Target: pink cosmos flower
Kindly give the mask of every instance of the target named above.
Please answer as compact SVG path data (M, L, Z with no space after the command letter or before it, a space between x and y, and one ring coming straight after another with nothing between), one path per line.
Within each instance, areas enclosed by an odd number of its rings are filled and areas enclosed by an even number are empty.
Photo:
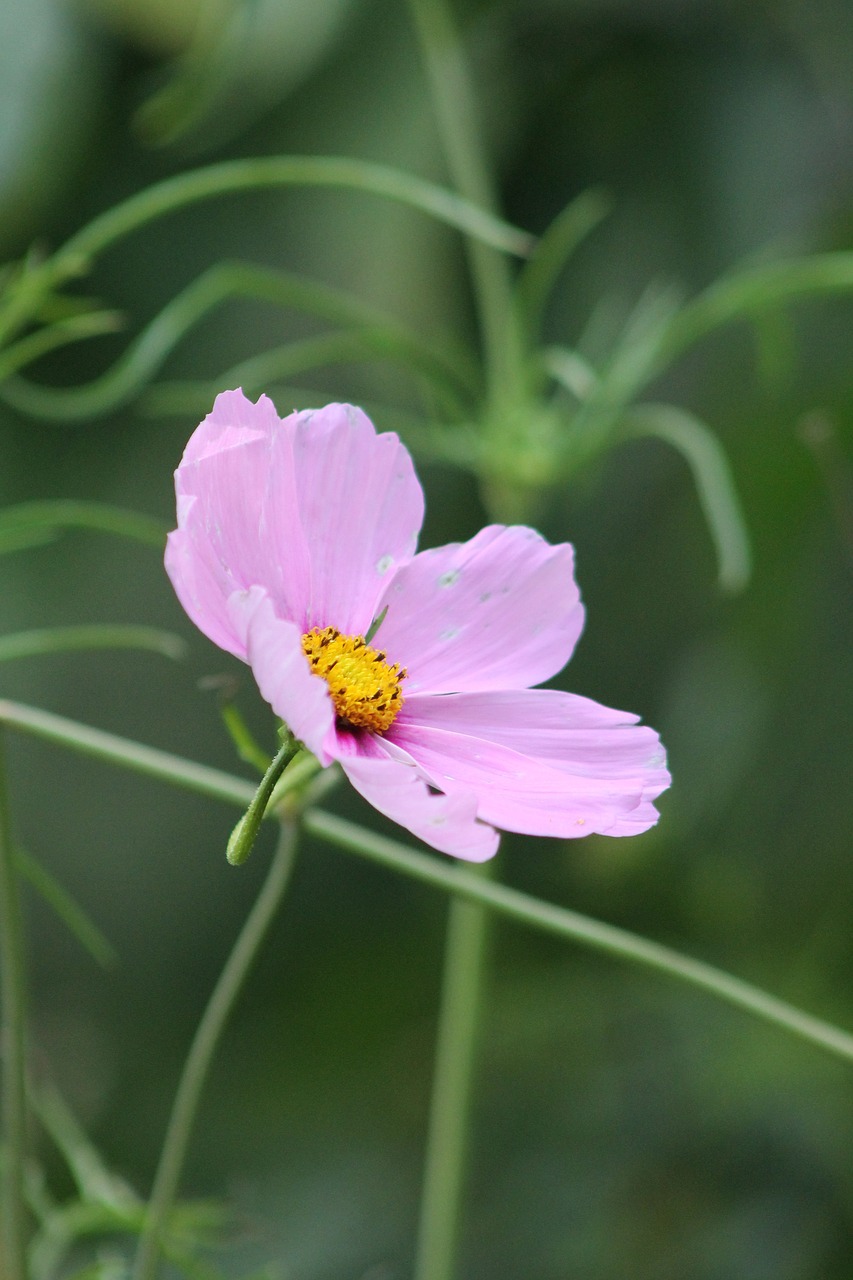
M531 528L490 525L467 542L416 553L425 502L409 453L394 433L379 434L360 409L336 404L280 419L268 397L253 403L237 390L218 395L213 410L192 435L176 473L178 527L168 538L165 567L190 619L216 644L249 664L265 700L324 767L337 761L355 788L377 809L437 850L476 862L495 854L501 830L564 838L599 833L628 836L652 827L658 816L652 801L670 784L659 736L632 716L565 692L532 688L563 669L582 630L584 614L574 577L571 545L551 546Z

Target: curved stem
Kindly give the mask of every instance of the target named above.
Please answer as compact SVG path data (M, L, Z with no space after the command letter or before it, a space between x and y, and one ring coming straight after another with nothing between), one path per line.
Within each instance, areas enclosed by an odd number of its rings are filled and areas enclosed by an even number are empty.
M289 155L232 160L196 169L159 182L100 215L66 242L54 258L69 268L88 261L113 243L144 224L187 205L219 195L289 185L347 188L398 201L511 253L525 254L533 244L530 236L469 201L405 171L348 157Z
M838 251L761 264L739 270L714 282L679 311L669 329L656 369L661 370L711 331L737 320L748 320L771 307L812 297L820 297L849 292L853 287L853 251Z
M279 845L259 895L240 933L210 998L192 1043L174 1101L132 1274L134 1280L154 1280L160 1260L161 1237L173 1206L192 1128L201 1095L213 1057L225 1026L254 959L280 904L289 880L295 856L298 827L293 819L283 822Z
M37 265L28 264L0 302L0 345L31 320L46 296L72 278L85 273L99 253L143 225L190 204L224 194L290 185L353 189L398 201L511 253L526 254L532 245L530 236L451 192L399 169L349 158L295 155L231 160L185 172L159 182L106 211L72 236L51 258Z
M8 812L2 742L0 734L0 995L2 1002L2 1090L3 1123L2 1196L0 1200L0 1270L4 1280L25 1280L26 1272L23 1198L26 1122L25 1057L26 1052L23 936L18 885Z
M719 586L724 590L737 593L747 585L751 572L751 550L748 530L726 454L717 436L693 414L679 407L663 404L642 403L625 414L626 428L631 435L657 437L679 451L692 472L700 502L717 555Z
M0 635L0 662L58 653L88 651L103 649L132 649L147 650L176 661L185 657L187 649L186 641L174 633L145 625L127 624L85 624L79 625L48 627Z
M134 540L156 548L162 553L169 527L166 523L152 517L107 504L69 499L44 499L9 505L0 512L0 553L5 549L4 542L14 543L15 538L30 533L49 539L69 529L77 528L108 533Z
M64 424L110 413L142 390L180 341L202 318L230 299L245 298L305 311L353 332L353 336L368 328L375 344L381 339L394 358L405 359L455 387L476 390L476 373L463 352L433 346L378 310L343 292L287 272L243 262L221 262L206 270L176 296L144 327L110 369L89 383L66 388L35 383L22 378L11 378L0 385L0 399L27 414ZM0 356L0 375L4 371Z
M455 1269L461 1205L467 1160L470 1114L482 998L486 977L488 912L480 905L457 898L450 903L435 1065L414 1276L416 1280L451 1280ZM485 875L492 864L486 864L474 874Z
M269 765L246 812L234 828L227 844L227 859L231 865L241 865L250 853L258 833L272 795L287 766L298 753L299 747L293 738L288 734L286 739Z

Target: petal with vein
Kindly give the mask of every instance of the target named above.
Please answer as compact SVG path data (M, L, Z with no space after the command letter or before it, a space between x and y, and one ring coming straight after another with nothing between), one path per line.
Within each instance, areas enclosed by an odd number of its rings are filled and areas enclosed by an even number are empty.
M567 663L582 629L584 613L573 575L573 553L570 544L551 546L534 530L524 527L488 526L468 542L422 552L398 572L379 605L389 609L376 638L392 660L408 668L407 693L436 693L521 688L549 679Z
M271 402L263 395L255 405L238 390L219 394L211 412L192 435L175 475L178 504L178 529L168 536L166 568L182 604L198 627L220 646L245 658L230 620L227 603L232 594L259 585L272 597L278 616L302 624L309 590L308 552L298 514L292 448L292 430L280 421Z
M477 800L473 794L460 791L453 795L431 793L414 763L403 758L349 756L341 759L341 765L354 788L377 810L440 852L474 862L486 861L498 851L499 835L493 828L477 820Z
M451 794L459 791L477 794L479 818L504 830L551 837L576 838L591 834L625 834L626 821L635 832L653 824L658 815L646 798L647 779L639 764L633 772L577 773L521 753L505 745L458 732L411 723L394 723L393 742L410 754L433 784Z
M311 583L304 628L334 626L346 634L364 634L377 612L377 604L396 568L410 560L415 551L424 511L423 493L408 452L394 433L377 434L367 415L353 406L332 404L322 409L299 414L294 427L293 453L295 482L302 532L310 551Z
M653 799L670 784L665 752L656 731L638 723L639 717L603 705L584 697L557 690L534 689L480 694L464 693L439 697L416 695L407 699L395 725L398 729L410 725L437 728L502 745L520 753L582 777L644 777L644 794Z
M244 644L250 666L262 695L298 739L327 767L336 756L336 740L333 705L325 681L312 673L302 649L301 632L293 623L277 617L270 599L261 588L255 587L244 593L234 593L229 602L229 610L234 628Z

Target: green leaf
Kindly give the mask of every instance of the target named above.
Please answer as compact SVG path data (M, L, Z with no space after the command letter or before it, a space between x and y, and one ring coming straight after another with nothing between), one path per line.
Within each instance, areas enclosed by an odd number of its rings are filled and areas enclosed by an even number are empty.
M18 549L30 539L34 542L46 541L71 528L82 528L114 534L163 550L169 526L155 518L110 505L84 501L61 499L36 501L13 505L0 510L0 553Z
M448 378L446 370L437 365L432 357L390 330L367 328L350 332L325 334L295 342L258 354L233 367L221 376L220 386L241 386L246 391L257 392L280 380L288 381L306 372L336 364L362 362L367 359L389 359L426 380L430 388L452 414L463 412L458 389Z
M251 733L236 705L232 702L226 702L221 706L220 711L223 721L240 759L254 767L263 777L269 767L272 759L271 755L263 750Z
M853 251L813 255L791 260L748 267L718 280L687 305L673 318L662 354L663 363L668 363L711 331L737 319L748 319L781 303L850 292L853 288Z
M597 374L587 366L589 376L575 387L587 391L578 408L571 416L563 453L565 474L600 454L614 442L625 410L653 376L659 365L661 348L678 305L678 294L672 289L656 285L648 288L637 303L602 369ZM567 387L566 353L558 350L558 360L550 362L551 373ZM576 372L587 373L586 369L578 367Z
M131 400L153 377L179 342L207 314L230 299L248 298L312 314L349 329L373 331L372 349L385 345L386 351L456 388L476 392L479 384L476 366L465 352L448 344L435 348L374 308L343 291L288 273L240 262L222 262L209 269L173 298L131 343L116 363L97 379L83 386L64 388L41 386L20 378L10 378L0 388L0 398L23 413L50 421L69 422L105 415ZM214 393L226 383L218 381Z
M255 796L256 784L220 770L187 761L182 758L89 726L83 725L45 711L2 699L0 703L0 721L93 757L169 782L180 785L245 809Z
M104 310L95 312L86 312L56 322L35 331L0 352L0 384L18 370L47 353L68 344L92 337L114 332L121 328L123 323L122 317L116 312Z
M532 342L536 337L547 300L561 272L580 243L610 212L611 202L607 195L599 189L589 189L570 202L553 221L536 244L522 268L517 283L517 300L522 320Z
M186 642L176 634L147 626L130 624L88 624L77 626L61 626L26 631L0 636L0 662L29 657L63 652L99 649L140 649L152 651L174 660L181 660L186 654Z
M718 579L720 587L731 592L739 591L747 584L751 571L751 557L748 531L726 455L716 435L696 417L683 409L663 404L643 404L628 412L626 422L629 433L635 436L651 436L665 441L680 452L692 472L701 506L715 547L718 563Z
M701 990L853 1063L853 1034L815 1017L724 971L631 932L495 882L486 880L463 864L456 865L378 835L320 809L309 809L303 817L306 831L338 847L428 885L490 908L502 917L651 970Z
M115 966L117 959L115 950L98 927L57 880L19 846L15 852L16 865L19 872L50 906L82 946L98 964L107 969Z
M86 1203L102 1205L120 1211L134 1210L140 1206L139 1198L125 1182L110 1171L55 1085L49 1082L43 1082L33 1089L33 1104L38 1118L63 1158L73 1178L80 1197Z
M543 369L578 402L583 402L593 394L598 382L598 376L588 361L575 350L560 345L543 349L539 354Z
M402 170L351 157L297 156L269 156L227 161L176 175L150 187L100 215L72 237L55 255L60 264L87 262L120 239L147 223L198 201L233 193L288 186L325 187L349 189L404 203L495 248L524 257L532 248L534 237L451 192Z
M324 187L353 190L400 202L503 252L524 256L533 248L533 237L465 199L402 170L347 157L270 156L228 161L182 173L149 187L98 216L69 239L52 257L44 261L26 260L16 277L8 281L0 307L0 345L35 318L47 299L68 281L87 272L95 258L116 242L158 218L198 202L225 195L287 186Z

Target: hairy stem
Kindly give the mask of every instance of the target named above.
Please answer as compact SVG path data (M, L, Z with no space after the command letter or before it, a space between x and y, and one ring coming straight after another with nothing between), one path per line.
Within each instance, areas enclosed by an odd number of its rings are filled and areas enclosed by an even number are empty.
M162 1236L174 1203L192 1128L201 1096L214 1055L231 1012L260 946L278 909L289 881L296 851L298 828L295 820L286 820L283 824L278 847L263 886L227 960L199 1024L188 1055L174 1101L132 1274L134 1280L154 1280L159 1266Z

